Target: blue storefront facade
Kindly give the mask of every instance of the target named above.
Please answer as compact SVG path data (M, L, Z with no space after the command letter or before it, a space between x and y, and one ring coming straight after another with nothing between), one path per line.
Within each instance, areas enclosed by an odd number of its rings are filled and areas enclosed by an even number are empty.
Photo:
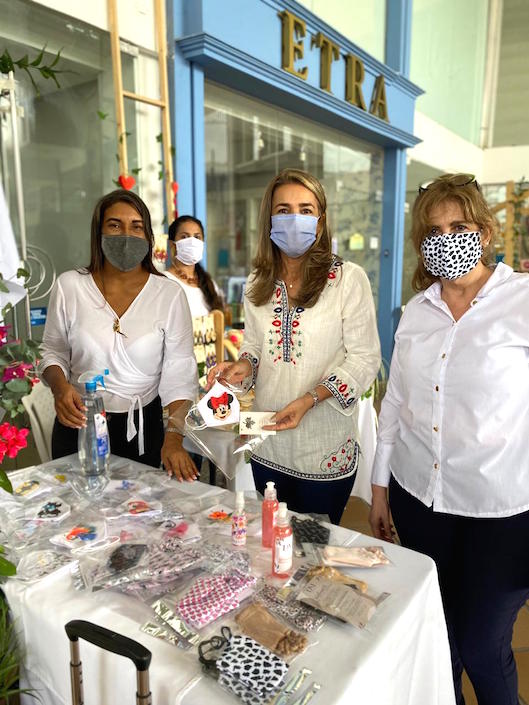
M259 200L269 180L282 168L289 166L309 170L325 185L335 252L363 266L369 275L377 304L379 329L384 359L390 360L395 328L400 314L406 168L406 149L419 142L413 134L414 103L421 90L408 80L410 44L411 0L391 0L386 6L385 63L377 60L297 2L286 0L173 0L171 35L174 39L174 60L171 80L179 212L196 214L206 225L207 267L224 288L231 304L240 299L241 285L249 271L257 240L256 225Z

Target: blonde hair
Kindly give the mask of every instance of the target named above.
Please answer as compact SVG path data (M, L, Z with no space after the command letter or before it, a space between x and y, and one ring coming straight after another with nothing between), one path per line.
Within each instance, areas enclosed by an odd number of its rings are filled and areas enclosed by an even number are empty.
M426 270L421 253L421 246L423 241L428 235L431 221L429 217L432 209L447 201L452 201L461 206L465 219L476 224L484 235L490 234L490 240L483 250L481 261L487 266L495 262L493 241L499 225L496 217L488 205L476 181L472 181L462 186L455 184L451 179L461 176L456 174L446 174L438 178L417 196L412 211L412 217L411 238L418 257L418 263L412 278L412 288L418 292L426 289L439 278Z
M249 300L257 306L268 304L276 286L275 281L281 277L282 265L280 250L272 241L270 237L273 194L278 187L287 184L300 184L309 190L315 197L318 205L320 220L320 235L303 258L301 286L296 300L297 306L310 307L315 305L328 280L328 273L333 260L331 234L327 223L326 214L327 203L324 190L317 178L299 169L288 168L283 170L268 184L261 203L258 224L258 245L257 254L252 263L254 279L247 294Z

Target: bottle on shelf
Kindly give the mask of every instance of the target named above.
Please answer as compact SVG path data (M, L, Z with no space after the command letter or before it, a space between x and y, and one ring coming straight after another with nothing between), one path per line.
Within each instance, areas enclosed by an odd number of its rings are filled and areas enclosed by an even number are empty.
M277 522L274 528L273 536L272 557L272 573L274 577L283 578L287 578L292 567L293 549L293 532L289 521L287 504L280 501L278 511Z
M234 513L232 515L232 545L236 547L245 546L247 537L247 516L244 507L244 491L236 491L236 504Z
M81 489L84 493L93 496L100 495L108 483L108 476L110 449L110 444L105 410L102 393L98 389L98 385L105 389L104 376L109 374L107 369L101 373L94 371L89 371L81 375L78 381L85 384L85 391L81 398L86 409L86 425L79 430L78 439L78 454L84 479Z
M266 486L264 494L264 500L262 506L262 546L266 548L272 548L273 533L277 518L278 506L277 494L275 486L275 482L266 482Z

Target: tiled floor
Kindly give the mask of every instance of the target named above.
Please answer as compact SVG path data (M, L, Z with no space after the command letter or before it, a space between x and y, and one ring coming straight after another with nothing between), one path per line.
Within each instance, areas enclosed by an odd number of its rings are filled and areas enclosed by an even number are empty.
M516 622L514 632L513 645L515 656L518 666L519 685L520 705L529 705L529 602L521 611ZM341 525L371 536L371 531L368 521L369 506L359 498L351 498L343 515ZM464 690L466 705L477 705L477 701L468 678L464 675Z

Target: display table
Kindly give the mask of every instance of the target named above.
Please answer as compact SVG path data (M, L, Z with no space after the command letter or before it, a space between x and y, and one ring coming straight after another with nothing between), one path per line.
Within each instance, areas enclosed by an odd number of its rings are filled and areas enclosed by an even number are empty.
M310 639L317 642L293 662L291 673L308 666L313 672L311 678L323 686L312 702L319 704L371 703L375 705L454 705L454 699L448 642L435 566L429 558L394 545L387 544L339 527L332 527L331 541L336 544L361 545L383 544L392 565L372 569L354 570L354 576L367 581L374 592L387 592L391 595L381 604L365 630L330 621ZM73 589L69 565L30 586L14 580L7 581L4 590L25 647L25 673L22 685L39 687L43 705L68 705L70 701L69 644L63 626L71 619L85 619L104 626L141 642L152 652L151 688L154 705L202 705L213 702L217 705L236 705L237 699L224 691L209 677L202 674L195 651L185 651L141 632L138 626L152 618L151 609L138 600L112 591L80 592ZM86 705L124 705L135 702L135 671L130 661L97 649L86 642L81 642ZM198 494L219 491L205 484L194 483L185 486L187 493ZM35 702L26 697L23 704Z

